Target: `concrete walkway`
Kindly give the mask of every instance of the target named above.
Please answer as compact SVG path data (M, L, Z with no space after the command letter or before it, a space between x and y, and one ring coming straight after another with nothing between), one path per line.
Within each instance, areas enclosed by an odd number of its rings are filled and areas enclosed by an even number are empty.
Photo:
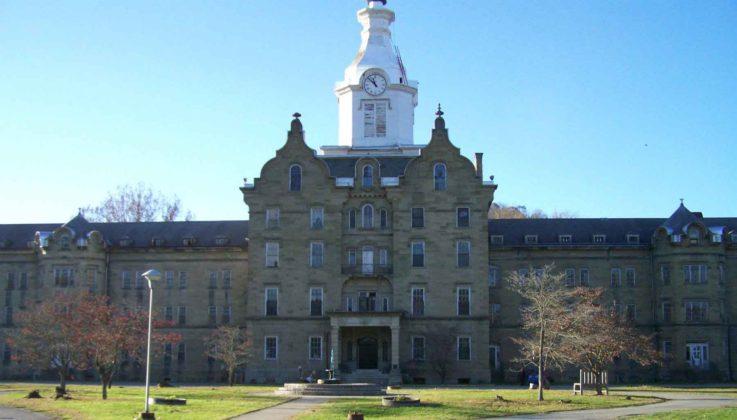
M327 401L336 398L334 397L310 396L305 396L274 406L232 418L238 420L252 420L257 419L280 420L287 420L303 412L311 409Z
M52 418L42 414L20 409L7 407L0 407L0 420L12 419L17 420L47 420Z
M545 414L516 416L510 417L517 419L572 419L576 420L593 419L614 419L622 417L641 415L646 415L677 410L715 408L729 406L737 406L737 399L725 396L704 394L669 392L612 392L612 394L655 397L666 399L667 401L651 404L638 406L617 408L571 411L560 412Z

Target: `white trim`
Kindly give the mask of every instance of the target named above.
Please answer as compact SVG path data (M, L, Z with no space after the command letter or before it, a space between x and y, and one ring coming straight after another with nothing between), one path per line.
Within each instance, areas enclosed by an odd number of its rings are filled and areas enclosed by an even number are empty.
M373 204L368 203L361 206L361 228L364 229L374 229L374 213L375 213ZM367 228L366 223L365 211L367 207L371 209L371 223Z
M264 360L278 360L279 352L279 337L277 336L271 335L269 336L265 336L264 339L264 348L263 346L264 354ZM267 345L268 341L271 338L275 339L275 357L271 358L272 357L267 357L268 351Z
M433 165L432 175L433 191L447 191L448 189L448 171L447 166L445 162L438 162ZM437 189L436 186L436 170L438 166L442 166L444 169L444 188L442 189Z
M493 363L493 366L490 366L490 369L497 371L500 370L501 366L501 359L500 355L501 351L501 346L496 344L493 344L489 345L489 350L494 349L495 351L495 355Z
M325 295L323 287L310 287L308 295L308 316L315 317L320 316L324 316L324 311ZM312 315L312 308L311 304L312 300L312 290L320 290L321 303L320 308L320 315Z
M324 207L318 206L316 207L310 207L310 220L309 225L310 229L319 230L324 229L326 225L325 220L325 211ZM320 217L320 226L314 226L314 215L319 211Z
M323 341L324 341L322 336L314 335L308 337L308 359L311 360L322 360L324 351L323 346ZM316 337L319 341L320 345L320 352L319 357L315 358L316 357L312 357L312 339Z
M411 352L412 360L423 361L427 359L426 349L427 351L427 342L425 337L421 335L412 335L411 338ZM419 358L415 359L415 339L418 338L422 339L422 349L423 351L422 358Z
M280 251L280 246L279 242L266 242L264 246L264 250L265 252L264 257L264 261L265 267L270 268L275 268L279 267ZM275 245L276 253L276 258L273 265L269 265L269 252L268 254L269 245Z
M524 238L524 243L529 245L532 244L538 244L538 235L525 235Z
M410 254L410 267L413 268L423 268L427 266L426 250L425 241L419 240L421 241L412 241L410 247L411 245ZM415 243L416 244L420 244L422 247L422 257L423 255L422 262L423 264L420 266L415 266L414 263L414 254L413 252Z
M425 287L412 287L411 289L410 302L411 312L411 316L424 316L425 312L425 308L427 307ZM423 313L420 315L415 315L414 292L416 290L422 290Z
M287 184L288 182L287 188L288 186L287 191L290 192L300 192L302 191L303 177L303 169L301 165L297 164L293 164L289 166L288 171ZM299 169L299 186L300 188L296 190L292 190L291 180L292 170L293 167L298 167Z
M457 336L456 355L456 360L459 361L472 361L473 357L471 356L473 355L472 350L472 340L471 336L467 336L463 335L465 336ZM469 358L467 359L460 359L460 343L461 339L465 339L467 338L468 340L468 348Z
M606 235L602 234L594 234L593 237L593 242L596 243L606 243ZM597 241L597 239L602 239L599 241Z
M278 316L279 312L279 288L277 287L265 287L264 290L264 316ZM276 290L276 314L274 315L268 315L268 303L267 305L268 299L268 291L271 290Z
M466 239L456 240L456 268L469 268L471 265L471 241ZM460 257L461 255L460 250L461 246L460 248L461 243L468 243L468 265L462 266L460 264Z
M374 184L374 167L370 164L364 164L361 169L361 187L364 188L373 188ZM367 186L364 181L366 180L366 171L367 167L370 171L370 172L369 176L371 181L370 185Z
M410 210L410 229L424 229L426 224L425 221L425 208L423 207L411 207ZM413 224L413 211L414 209L418 209L422 210L422 226L416 227Z
M456 316L471 316L472 311L471 300L472 302L471 296L472 298L472 291L470 286L458 286L456 289ZM468 314L460 314L460 290L468 290Z
M325 246L323 241L311 241L309 247L309 255L308 266L311 268L323 268L325 260ZM319 245L322 250L322 257L319 265L314 265L313 262L314 255L313 250L313 245Z
M463 206L461 207L456 207L456 228L462 228L460 229L470 228L471 224L471 210L470 206ZM468 226L460 226L459 221L459 210L462 209L466 209L468 212Z

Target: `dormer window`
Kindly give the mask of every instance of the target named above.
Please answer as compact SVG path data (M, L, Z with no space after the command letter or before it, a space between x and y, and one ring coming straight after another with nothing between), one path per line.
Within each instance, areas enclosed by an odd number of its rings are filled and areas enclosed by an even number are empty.
M442 191L447 189L447 169L445 163L437 163L434 167L434 189L437 191Z
M640 238L638 234L627 234L626 239L627 243L630 244L639 244L640 240Z
M215 244L218 246L224 246L228 244L229 242L229 238L225 236L217 236L215 239Z
M78 249L86 249L88 245L88 240L85 238L80 238L76 240L76 245Z
M538 242L538 235L525 235L524 240L526 245L527 244L537 244Z
M60 240L60 248L63 250L69 250L70 248L70 238L67 236L62 236Z
M490 238L490 243L493 245L503 245L504 239L503 235L491 235Z
M680 234L675 233L670 236L672 244L673 243L680 243L682 239L682 235Z
M572 235L571 235L565 234L567 235L559 235L559 243L564 244L570 244L572 241Z
M183 238L182 243L185 246L191 246L195 245L196 241L196 238L193 236L188 236Z
M713 238L710 240L714 243L721 243L722 241L722 235L720 234L712 234L711 238Z
M733 243L737 244L737 233L731 233L730 238L732 243Z
M692 227L688 229L688 233L689 243L694 244L699 244L700 242L700 230L696 227Z
M382 138L386 137L387 125L387 101L368 101L363 103L364 123L364 137Z
M363 167L362 174L362 184L363 188L369 188L373 187L373 167L370 165L366 165Z
M302 177L302 170L301 166L297 165L291 165L289 172L289 191L296 192L301 191Z
M165 243L165 239L161 238L153 238L152 241L152 245L155 247L162 247Z
M596 244L602 244L606 242L606 235L600 234L597 234L593 235L593 242Z
M121 247L128 247L132 245L133 244L133 240L132 239L128 237L123 237L125 238L120 239L119 244Z

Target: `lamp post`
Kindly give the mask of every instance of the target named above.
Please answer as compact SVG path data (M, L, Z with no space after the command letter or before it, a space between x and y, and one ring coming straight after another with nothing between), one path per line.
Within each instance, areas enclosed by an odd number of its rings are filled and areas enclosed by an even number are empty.
M152 285L153 282L157 282L162 278L161 274L158 270L150 269L141 275L147 280L149 291L149 301L147 341L146 364L145 404L145 411L141 414L141 418L148 419L156 418L154 414L149 412L149 393L150 371L151 336L152 332L153 292Z

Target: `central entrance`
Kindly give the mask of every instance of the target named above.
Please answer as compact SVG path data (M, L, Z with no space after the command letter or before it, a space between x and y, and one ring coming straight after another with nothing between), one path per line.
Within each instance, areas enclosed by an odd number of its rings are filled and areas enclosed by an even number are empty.
M378 369L378 339L371 337L362 337L357 340L358 354L358 369Z

